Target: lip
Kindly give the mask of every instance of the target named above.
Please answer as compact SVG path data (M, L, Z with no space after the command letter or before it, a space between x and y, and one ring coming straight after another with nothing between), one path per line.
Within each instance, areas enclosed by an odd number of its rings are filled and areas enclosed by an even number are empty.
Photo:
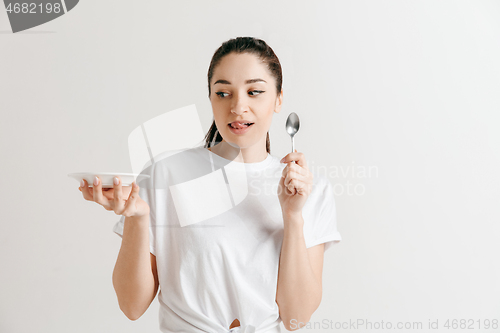
M236 129L231 126L231 123L227 125L232 133L237 135L241 135L244 134L250 130L253 125L253 124L247 127L240 129Z
M229 124L236 123L244 124L247 123L253 123L252 121L248 120L241 120L237 121L234 121L229 123Z

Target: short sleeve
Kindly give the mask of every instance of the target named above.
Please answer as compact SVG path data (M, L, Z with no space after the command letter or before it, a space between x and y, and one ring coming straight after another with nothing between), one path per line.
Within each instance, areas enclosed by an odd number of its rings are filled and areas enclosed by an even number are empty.
M146 174L150 176L150 178L144 180L138 181L139 189L139 194L140 198L144 200L149 205L150 209L150 225L149 230L150 252L156 256L156 215L155 192L154 182L152 168L146 169L140 174ZM114 224L113 230L118 236L123 237L123 233L125 218L125 216L120 216L120 219Z
M311 195L308 199L312 199L307 204L307 208L303 214L304 220L304 235L306 243L306 249L323 243L325 244L324 249L325 252L335 244L339 243L342 239L340 234L337 229L336 209L334 195L333 187L330 182L325 178L321 176L315 186L319 187Z

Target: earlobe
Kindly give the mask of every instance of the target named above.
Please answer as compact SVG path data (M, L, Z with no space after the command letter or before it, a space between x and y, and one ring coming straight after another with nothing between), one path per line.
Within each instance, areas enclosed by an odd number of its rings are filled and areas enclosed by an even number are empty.
M279 104L277 104L274 111L275 113L279 113L281 110L281 104L277 105Z
M281 111L282 101L283 94L283 90L281 90L281 92L279 96L276 101L275 110L276 113L279 113Z

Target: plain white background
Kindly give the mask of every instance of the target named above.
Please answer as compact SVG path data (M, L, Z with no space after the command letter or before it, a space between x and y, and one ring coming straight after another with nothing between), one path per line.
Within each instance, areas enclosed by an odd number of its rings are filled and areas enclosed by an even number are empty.
M297 149L305 154L311 168L326 166L336 191L338 227L344 240L325 254L322 303L310 323L368 321L375 323L422 322L424 333L430 320L439 322L441 331L447 319L473 320L475 331L493 332L478 328L478 320L500 319L499 171L500 43L500 3L496 1L197 1L153 1L145 2L84 0L65 16L24 32L12 35L5 9L0 8L1 215L0 234L0 332L158 332L158 300L135 322L129 321L119 309L111 277L122 239L111 231L119 216L83 199L76 181L65 176L72 172L95 170L131 172L127 142L128 134L140 124L167 111L195 103L206 132L211 124L212 112L208 97L206 74L212 54L223 41L236 36L253 36L265 39L280 57L284 73L284 103L282 112L274 117L271 132L271 153L281 158L292 149L283 125L289 112L297 112L303 124L295 139ZM349 331L381 331L360 326ZM324 326L306 332L329 332Z

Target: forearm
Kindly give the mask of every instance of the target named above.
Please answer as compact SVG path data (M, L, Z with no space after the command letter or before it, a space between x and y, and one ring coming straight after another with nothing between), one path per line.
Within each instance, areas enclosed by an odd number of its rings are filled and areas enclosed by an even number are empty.
M321 298L321 287L318 280L313 271L309 260L303 232L303 225L304 221L302 216L296 216L294 217L284 217L284 236L281 249L277 291L277 295L276 299L280 309L280 314L286 328L289 329L291 320L296 323L300 322L304 323L308 322L311 316L320 304Z
M146 311L155 295L155 281L152 271L149 244L149 215L140 218L130 217L125 218L121 247L118 256L113 273L113 284L121 310L133 321L139 317Z

